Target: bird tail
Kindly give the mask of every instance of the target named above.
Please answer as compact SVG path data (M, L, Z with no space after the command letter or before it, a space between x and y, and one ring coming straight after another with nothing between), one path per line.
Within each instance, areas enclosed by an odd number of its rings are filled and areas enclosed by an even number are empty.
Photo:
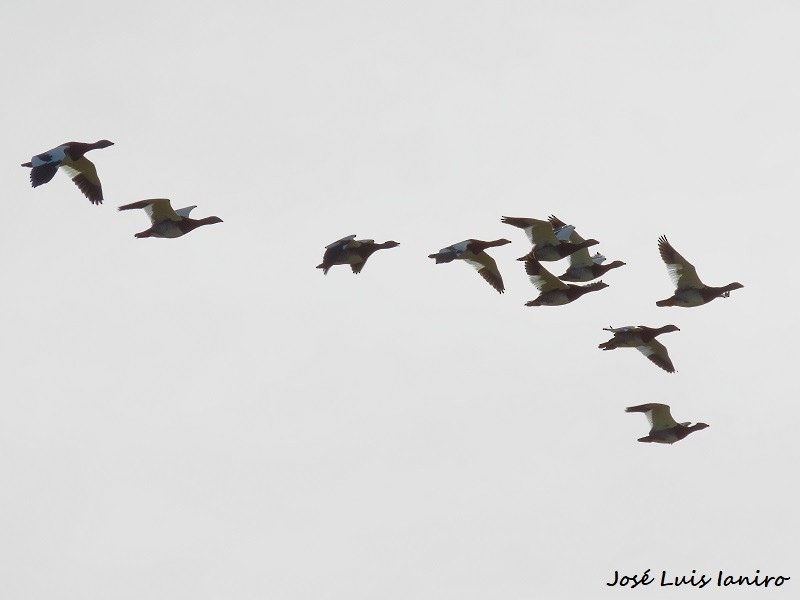
M656 302L656 306L661 307L663 307L674 306L674 302L671 298L669 299L661 300Z
M25 167L32 168L33 166L31 162L26 162L28 163L22 163L21 166Z

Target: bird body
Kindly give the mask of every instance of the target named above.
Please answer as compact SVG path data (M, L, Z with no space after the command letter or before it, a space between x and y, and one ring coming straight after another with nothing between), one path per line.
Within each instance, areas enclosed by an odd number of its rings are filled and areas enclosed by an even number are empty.
M67 142L48 151L32 157L30 162L24 163L20 166L31 168L30 179L34 188L50 181L55 175L59 168L63 169L86 197L94 204L101 204L103 200L102 187L94 164L84 156L90 150L111 146L114 143L107 140L100 140L94 143L74 142Z
M719 297L729 297L731 291L745 286L737 282L733 282L725 286L718 287L708 286L703 283L698 276L695 267L673 248L664 235L658 238L659 252L667 268L671 278L676 287L675 293L669 298L655 302L658 307L672 306L687 307L696 307L707 303Z
M322 269L325 275L333 265L350 265L354 274L360 273L369 257L378 250L396 247L400 244L392 240L379 244L375 243L374 240L356 240L354 234L327 245L323 258L323 262L315 267Z
M504 293L504 284L495 260L485 252L486 248L499 246L511 243L509 239L501 239L488 241L469 239L441 249L438 253L430 254L429 258L435 259L436 264L452 262L454 260L463 260L469 264L478 271L479 275L499 293Z
M674 325L666 325L659 328L653 328L645 326L628 326L620 328L603 328L615 334L612 339L598 345L602 350L611 350L626 347L636 348L652 362L665 371L671 373L676 372L665 346L655 339L659 334L675 331L681 331Z
M672 444L683 439L695 431L701 430L710 427L705 423L697 423L692 426L689 422L677 423L671 415L669 405L657 403L649 403L626 408L624 412L640 412L645 414L651 426L649 435L638 439L639 442Z
M212 216L201 219L193 219L187 216L196 206L187 207L176 211L172 209L169 199L147 199L118 207L119 211L137 209L143 209L150 219L152 225L149 229L135 234L135 238L145 238L149 237L162 238L175 238L180 237L201 226L223 222L219 217Z
M535 257L533 251L527 255L518 259L525 262L525 269L532 284L540 291L540 295L535 299L526 303L526 306L557 306L570 303L589 292L600 290L609 286L601 281L584 286L579 286L562 282L543 267Z

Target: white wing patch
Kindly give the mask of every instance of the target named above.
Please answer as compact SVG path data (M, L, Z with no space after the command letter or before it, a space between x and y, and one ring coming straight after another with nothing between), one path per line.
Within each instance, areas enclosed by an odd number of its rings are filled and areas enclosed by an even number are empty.
M564 225L555 231L556 238L561 241L569 241L571 236L575 229L575 226L571 225Z
M460 254L464 252L469 244L469 241L463 241L443 249L439 252L443 252L451 249L458 254Z
M43 160L38 157L42 155L32 157L31 162L32 166L35 167L47 164L60 163L64 159L66 148L67 147L62 145L41 154L44 155L50 155L49 160Z
M648 357L656 353L655 349L654 349L648 345L645 345L641 346L637 346L636 349L640 351L643 354Z
M529 275L529 280L538 290L542 291L546 291L545 289L548 283L548 280L538 275Z
M190 214L193 209L197 207L197 205L193 205L191 206L179 209L175 211L180 217L184 218L189 217Z
M673 283L677 288L679 284L681 277L681 273L683 269L683 265L675 263L667 264L667 269L670 277Z
M157 223L156 222L154 218L154 209L153 204L149 204L145 206L144 205L143 209L153 224Z

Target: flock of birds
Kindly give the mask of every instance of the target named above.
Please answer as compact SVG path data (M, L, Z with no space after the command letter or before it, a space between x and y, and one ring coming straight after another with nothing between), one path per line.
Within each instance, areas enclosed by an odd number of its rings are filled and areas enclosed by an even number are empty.
M606 259L600 252L590 256L588 248L599 243L596 239L583 239L572 226L551 215L548 220L503 216L501 222L523 230L532 245L532 250L520 259L530 280L539 292L538 297L528 302L525 306L557 306L571 303L586 294L609 287L602 281L593 281L611 270L626 265L618 260L605 264ZM98 205L103 202L102 187L94 164L85 157L86 152L114 145L109 140L101 140L94 143L68 142L35 156L21 166L31 168L30 179L34 188L50 181L61 168L92 203ZM744 287L738 281L719 287L705 285L698 276L695 267L673 248L664 235L658 238L658 249L676 289L671 297L655 302L658 307L697 307L720 297L728 297L731 291ZM168 199L148 199L121 206L119 210L143 209L150 219L152 226L134 237L177 238L203 225L223 222L218 216L193 219L188 215L196 206L173 210ZM476 269L479 275L500 294L505 291L504 283L496 262L485 250L511 243L507 238L488 241L470 239L448 246L428 256L438 264L462 260ZM675 369L665 346L655 338L661 334L680 330L675 324L655 328L641 325L603 329L614 334L611 339L599 345L599 349L635 348L665 372L674 373ZM360 273L370 256L378 250L394 248L399 245L395 240L378 243L370 239L357 240L354 234L326 245L322 263L317 266L326 274L333 265L349 265L355 275ZM678 423L672 418L668 404L648 403L626 408L626 412L645 412L651 427L650 433L637 441L673 444L693 432L709 427L704 423ZM543 266L541 262L553 262L569 256L569 267L558 278ZM576 285L571 282L593 282L586 285Z
M626 265L618 260L604 265L606 258L601 254L590 255L588 248L599 243L596 239L583 239L572 226L551 215L548 220L503 216L501 222L523 229L533 246L530 252L521 258L531 282L540 292L538 297L528 302L525 306L557 306L571 303L587 293L609 287L602 280L579 286L567 282L590 282L611 270ZM660 307L676 306L685 307L700 306L720 297L729 297L730 291L743 287L738 281L719 287L705 285L698 277L695 267L674 249L664 235L658 239L659 251L676 288L672 297L655 302ZM603 329L614 334L611 339L599 345L599 349L635 348L664 371L674 374L675 370L666 347L655 338L664 333L679 331L677 326L671 324L656 328L642 325ZM488 241L470 239L451 245L429 255L437 264L463 260L476 269L479 275L500 294L505 290L502 277L496 262L485 250L511 243L507 238ZM370 239L357 240L355 235L349 235L326 246L321 265L316 265L326 274L333 265L349 265L355 275L361 272L370 256L378 250L393 248L399 245L397 241L378 243ZM691 433L708 427L706 423L675 422L667 404L649 403L626 408L626 412L644 412L651 426L650 434L637 441L672 444L683 439ZM540 263L556 261L569 256L570 264L566 271L557 278Z

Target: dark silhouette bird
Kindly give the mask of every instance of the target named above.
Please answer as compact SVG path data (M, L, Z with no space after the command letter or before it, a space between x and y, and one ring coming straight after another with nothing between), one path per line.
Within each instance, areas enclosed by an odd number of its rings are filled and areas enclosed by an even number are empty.
M378 250L396 247L399 243L391 240L377 245L372 239L362 240L356 240L354 234L329 244L326 248L323 258L323 262L315 267L323 270L324 275L334 265L350 265L354 274L360 273L369 257Z
M548 221L531 218L524 218L503 216L500 220L504 223L523 229L533 245L534 258L540 261L555 261L567 256L581 249L600 243L594 239L584 240L578 243L573 243L568 240L574 228L573 226L566 226L557 231L553 227Z
M525 306L556 306L570 303L587 293L599 290L609 286L601 281L582 286L562 282L543 267L535 257L533 251L527 255L518 259L525 262L525 269L531 282L541 293L537 298L526 303Z
M657 301L656 305L660 307L668 306L693 307L705 304L719 297L729 297L730 291L745 287L737 281L721 287L706 286L698 277L695 267L681 255L671 246L666 237L662 235L658 240L658 246L661 257L667 267L670 276L676 288L674 295L664 300Z
M639 442L672 444L683 439L693 432L710 427L705 423L697 423L691 426L689 422L677 423L671 415L669 405L657 403L649 403L626 408L624 412L639 412L645 414L651 426L649 435L638 439Z
M613 338L606 342L599 344L599 349L610 350L626 347L636 348L657 366L669 373L675 372L673 364L664 345L655 339L659 334L681 330L676 325L666 325L659 328L653 328L645 326L627 326L619 328L605 328L603 329L614 333Z
M30 177L31 183L34 188L50 181L54 176L58 169L62 168L91 203L100 205L103 201L103 195L101 183L97 174L95 165L84 156L89 151L114 145L112 141L100 140L94 143L68 142L41 154L32 157L31 161L20 166L31 168Z
M511 243L508 239L499 239L491 241L485 241L474 239L469 239L441 249L438 253L430 254L428 258L433 258L437 264L451 262L455 260L463 260L476 269L479 275L493 287L498 293L503 293L505 289L501 275L494 259L485 252L486 248L499 246Z
M146 199L119 207L118 210L143 209L150 219L152 226L148 229L134 235L138 238L154 237L159 238L175 238L180 237L201 226L223 222L218 216L211 216L200 219L192 219L188 215L196 206L187 207L176 211L172 209L169 199Z
M607 264L602 264L607 258L598 252L592 257L587 248L582 248L569 255L570 266L565 273L559 276L560 280L574 282L586 282L598 278L610 270L627 264L622 261L616 260ZM556 217L552 215L548 219L555 231L564 230L567 226L572 229L568 239L571 243L579 244L585 241L576 231Z

